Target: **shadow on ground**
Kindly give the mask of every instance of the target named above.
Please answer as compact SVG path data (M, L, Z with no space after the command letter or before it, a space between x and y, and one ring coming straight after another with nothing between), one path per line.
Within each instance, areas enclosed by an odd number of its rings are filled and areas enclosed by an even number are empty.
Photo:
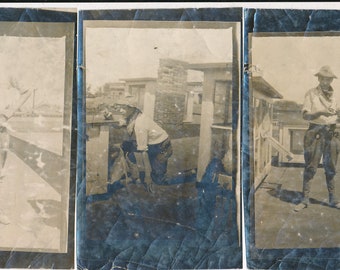
M301 192L296 191L292 190L282 189L282 184L277 184L275 188L271 188L266 192L270 195L284 202L289 203L296 205L303 201L303 193ZM316 199L314 198L310 198L310 202L311 204L315 204L324 205L322 206L329 205L324 202Z
M155 193L148 193L142 184L130 184L125 187L117 182L109 189L111 193L93 198L87 197L85 230L86 238L78 254L78 264L81 268L94 269L213 269L240 268L242 264L242 251L239 245L236 217L236 199L234 193L223 188L208 175L207 180L196 184L196 175L186 175L182 182L177 179L165 185L154 185Z

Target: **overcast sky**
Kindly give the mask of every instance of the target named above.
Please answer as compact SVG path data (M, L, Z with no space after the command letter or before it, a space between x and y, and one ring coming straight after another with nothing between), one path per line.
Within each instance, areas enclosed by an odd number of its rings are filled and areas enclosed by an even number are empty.
M86 28L86 74L87 86L91 85L93 92L97 87L109 82L115 82L122 78L151 77L157 77L157 72L160 58L172 58L185 61L192 63L205 62L231 62L232 58L232 46L231 29L206 29L154 28Z
M257 66L261 71L263 78L267 81L277 90L283 95L285 99L295 101L299 103L303 103L304 95L307 90L318 85L318 81L314 74L318 72L321 66L326 65L330 66L339 79L335 79L332 85L334 89L339 106L340 104L340 37L293 37L252 37L252 64Z
M11 86L10 82L11 78L18 83L21 88L28 89L37 89L36 94L36 104L48 104L61 106L63 109L64 95L65 61L65 38L22 37L0 36L0 90L1 88L0 110L8 105L14 103L18 95L18 91ZM26 107L33 102L29 101L25 105Z

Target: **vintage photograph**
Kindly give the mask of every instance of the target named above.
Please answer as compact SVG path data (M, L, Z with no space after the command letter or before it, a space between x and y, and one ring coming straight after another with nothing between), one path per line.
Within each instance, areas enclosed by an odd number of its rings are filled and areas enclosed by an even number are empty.
M157 269L212 269L242 267L239 162L239 121L238 117L240 88L240 22L105 21L85 20L83 33L84 67L84 100L86 116L86 194L85 219L78 222L82 233L81 242L78 246L78 267L97 270L102 267Z
M0 90L1 94L0 107L0 228L0 251L15 251L61 253L67 253L70 173L71 117L72 92L73 82L73 48L74 24L68 23L61 23L57 24L33 22L0 22Z
M250 98L249 105L252 152L251 160L253 193L254 244L257 249L279 249L336 248L340 246L340 223L338 217L340 213L340 182L338 156L340 149L339 139L340 105L340 66L337 60L340 55L340 37L337 32L277 33L255 33L249 35L249 92Z

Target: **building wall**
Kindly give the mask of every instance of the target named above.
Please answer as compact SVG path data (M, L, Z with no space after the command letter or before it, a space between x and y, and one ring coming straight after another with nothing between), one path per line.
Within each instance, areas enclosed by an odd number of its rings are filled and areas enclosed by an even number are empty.
M172 92L159 92L157 91L156 95L155 108L155 112L154 117L155 121L163 125L180 125L183 123L185 114L185 94L176 93Z
M187 82L187 64L186 62L170 59L160 59L160 64L158 72L157 90L156 94L155 105L155 119L158 123L163 124L169 124L178 125L183 123L185 116L185 106Z
M159 91L173 92L182 93L186 88L188 71L187 73L187 63L182 61L171 59L160 59L160 63L158 71L158 81Z

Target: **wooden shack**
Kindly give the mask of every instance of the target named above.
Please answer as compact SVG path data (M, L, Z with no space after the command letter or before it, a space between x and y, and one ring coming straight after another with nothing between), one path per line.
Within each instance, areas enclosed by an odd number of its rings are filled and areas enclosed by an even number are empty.
M261 76L253 76L250 81L251 96L249 112L252 118L250 128L250 139L253 143L253 157L251 161L253 165L254 188L256 189L271 169L272 163L273 147L288 159L292 159L293 154L282 145L278 140L273 137L273 104L275 100L284 98L283 96Z

